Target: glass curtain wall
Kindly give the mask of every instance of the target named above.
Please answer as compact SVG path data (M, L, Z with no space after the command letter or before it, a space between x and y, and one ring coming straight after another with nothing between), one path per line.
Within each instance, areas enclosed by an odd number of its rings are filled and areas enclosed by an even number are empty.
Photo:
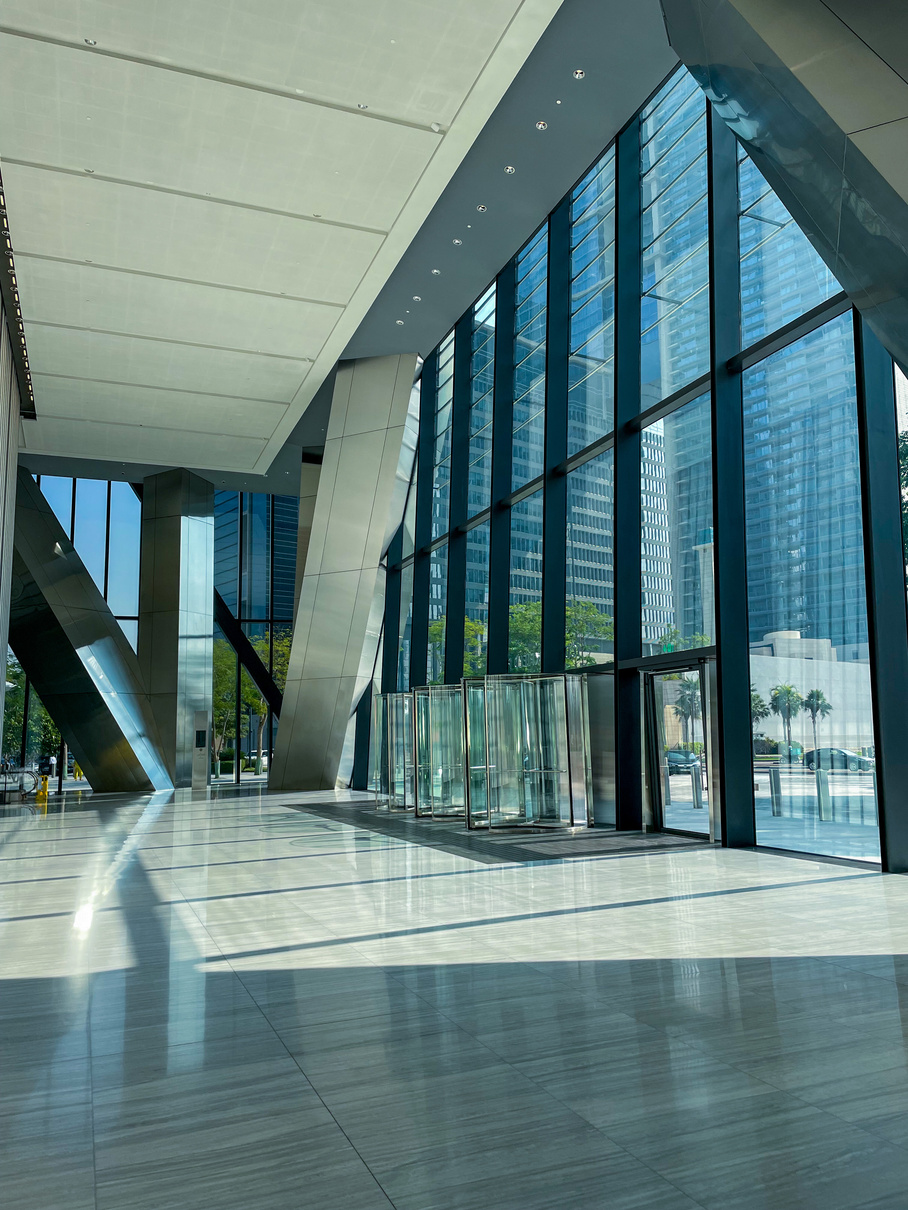
M214 584L280 690L284 690L292 636L298 518L297 497L215 490ZM235 780L265 776L279 723L244 668L240 666L231 645L218 628L214 637L213 684L215 719L212 759L214 776Z
M134 650L137 646L138 633L141 503L130 483L36 474L35 480ZM61 739L54 722L30 685L11 648L7 654L6 681L15 688L6 691L2 758L17 766L23 761L27 766L58 756Z
M858 436L863 377L855 349L853 318L838 284L743 150L708 133L718 127L703 90L680 67L592 165L553 214L515 255L435 353L437 392L434 426L422 426L421 455L432 459L431 486L408 527L431 535L429 594L413 593L412 545L388 575L400 577L399 676L385 691L411 687L404 653L410 626L429 634L431 678L444 667L444 599L465 592L464 673L539 671L546 651L564 649L563 668L598 670L619 652L643 683L659 676L674 709L679 683L732 652L751 671L741 710L750 694L753 748L735 751L756 786L755 799L722 806L748 818L760 844L868 859L879 857L868 608L862 537L867 525ZM731 407L743 428L743 470L734 472L746 519L735 531L723 510L715 446ZM717 559L721 543L741 556L740 590L749 615L718 637ZM466 559L448 562L451 453L469 447L463 463L467 501ZM711 338L719 314L737 316L738 337L721 357L733 391L719 405L711 396ZM738 220L738 241L718 251L710 223L710 180L722 180L712 204ZM908 498L908 384L898 380L904 499ZM641 725L638 697L616 697L617 729ZM662 744L685 749L682 724L671 722ZM556 467L546 464L546 449L566 449L566 460ZM613 523L618 500L625 520L617 535ZM470 373L453 378L455 355Z

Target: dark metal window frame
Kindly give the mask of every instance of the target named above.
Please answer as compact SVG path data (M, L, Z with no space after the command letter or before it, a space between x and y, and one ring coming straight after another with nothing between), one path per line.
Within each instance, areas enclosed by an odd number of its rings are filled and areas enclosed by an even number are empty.
M615 138L615 427L569 457L566 453L570 302L570 190L531 238L548 224L547 349L544 471L515 491L511 485L514 307L517 254L497 275L491 507L467 519L454 508L456 467L452 456L452 510L449 533L430 543L431 479L417 491L416 553L405 560L389 551L389 588L385 635L396 633L393 582L411 562L414 566L413 652L410 685L424 684L426 625L417 629L417 614L428 606L418 574L432 550L449 541L453 551L472 527L490 523L488 673L507 672L511 508L543 490L542 667L551 673L564 670L566 475L609 450L614 454L614 575L615 662L589 670L616 675L617 827L640 828L643 816L641 674L715 658L717 665L718 757L722 788L722 843L735 848L755 845L745 524L742 378L746 370L852 309L849 298L841 292L742 349L737 140L706 100L707 135L710 371L644 410L640 408L641 276L640 111ZM870 632L883 869L908 870L908 751L903 742L903 687L908 681L908 619L901 552L897 446L891 360L864 324L856 319L856 361L868 617ZM716 613L714 646L643 657L641 628L641 432L708 393L711 400ZM455 371L454 448L469 381ZM448 604L460 600L461 590L449 552ZM445 675L454 679L464 643L453 641ZM455 338L455 364L468 357L456 345L471 340L462 319ZM420 465L431 464L431 435L420 432ZM607 146L578 179L578 185L609 150ZM647 105L679 69L674 69L646 101ZM396 689L396 649L394 682L383 676L383 689ZM434 395L427 414L434 425Z

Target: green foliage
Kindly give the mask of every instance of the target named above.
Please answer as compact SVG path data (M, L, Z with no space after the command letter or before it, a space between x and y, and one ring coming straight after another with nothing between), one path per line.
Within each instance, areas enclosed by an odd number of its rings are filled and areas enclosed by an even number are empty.
M681 677L676 700L673 706L674 713L681 721L684 748L689 746L689 733L692 720L701 718L701 701L699 677Z
M290 628L280 628L274 627L271 644L267 634L251 639L250 643L267 669L272 659L272 676L281 693L285 688L292 641L292 632ZM241 705L249 714L257 716L256 755L254 766L256 774L262 773L264 732L268 719L268 704L245 670L241 679ZM251 763L244 762L244 768L252 767Z
M24 717L26 674L10 649L7 656L6 681L14 687L6 691L4 709L2 743L3 755L18 765L20 757ZM28 728L26 759L31 760L44 755L56 755L59 751L61 740L60 732L33 688L29 695Z
M750 699L750 705L752 722L752 726L754 727L769 716L770 712L769 706L758 692L751 690Z
M834 708L821 690L812 689L803 697L802 709L811 716L814 746L814 750L818 747L817 738L817 726L818 720L826 717Z
M713 641L710 635L702 633L695 633L685 638L678 627L672 625L655 641L661 652L685 651L710 646Z
M801 711L804 699L798 690L792 685L781 684L774 687L770 693L770 708L771 712L782 718L785 728L789 755L793 749L791 734L791 721Z
M222 637L216 637L213 644L213 684L212 701L213 715L212 738L212 756L215 761L223 759L225 740L235 737L236 729L235 713L236 691L236 655L227 640Z

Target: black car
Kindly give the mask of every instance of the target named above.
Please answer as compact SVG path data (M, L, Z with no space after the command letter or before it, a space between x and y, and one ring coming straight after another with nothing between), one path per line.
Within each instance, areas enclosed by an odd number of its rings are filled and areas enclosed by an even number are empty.
M669 774L689 772L693 769L700 770L700 760L697 754L684 750L673 750L666 751L665 760Z
M869 771L875 767L872 759L847 749L835 747L827 747L805 752L804 757L804 763L807 768L812 771L818 768L829 771L838 770L847 770L852 772Z

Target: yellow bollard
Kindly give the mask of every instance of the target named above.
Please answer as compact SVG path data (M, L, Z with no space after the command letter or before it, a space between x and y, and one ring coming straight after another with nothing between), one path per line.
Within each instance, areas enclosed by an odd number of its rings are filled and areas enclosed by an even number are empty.
M36 794L36 805L43 806L45 813L48 805L48 795L49 779L47 775L42 775L40 781Z

